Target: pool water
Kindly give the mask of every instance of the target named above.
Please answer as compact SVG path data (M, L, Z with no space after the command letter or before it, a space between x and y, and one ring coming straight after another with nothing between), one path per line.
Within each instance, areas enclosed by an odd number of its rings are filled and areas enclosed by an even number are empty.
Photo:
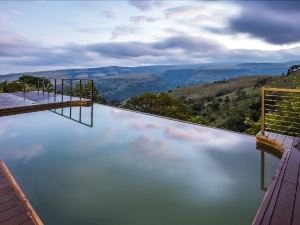
M0 118L0 158L4 160L31 203L45 224L65 224L142 225L193 225L197 224L210 225L236 225L251 224L265 192L261 190L261 153L255 147L255 137L198 126L95 104L91 118L90 108L72 108L71 114L74 119L81 114L81 121L91 125L90 127L49 111L37 112ZM273 174L278 160L266 153L264 158L269 163L268 174ZM70 115L70 109L64 109L64 115Z

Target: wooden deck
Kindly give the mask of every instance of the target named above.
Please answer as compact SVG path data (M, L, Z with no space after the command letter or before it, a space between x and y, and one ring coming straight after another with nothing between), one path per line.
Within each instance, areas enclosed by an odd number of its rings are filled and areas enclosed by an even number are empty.
M269 139L276 141L279 146L283 146L284 150L281 159L271 183L261 204L253 223L253 225L299 225L300 223L300 139L295 137L278 134L274 133L266 132L265 136Z
M86 99L81 99L77 97L72 97L64 95L49 93L43 93L34 91L36 92L28 92L22 93L24 92L10 93L0 93L0 116L10 115L15 114L27 112L50 109L65 107L70 106L87 106L91 104L91 101Z
M4 162L0 159L0 225L15 225L19 224L28 225L43 225L43 223L38 216L23 193L6 166Z

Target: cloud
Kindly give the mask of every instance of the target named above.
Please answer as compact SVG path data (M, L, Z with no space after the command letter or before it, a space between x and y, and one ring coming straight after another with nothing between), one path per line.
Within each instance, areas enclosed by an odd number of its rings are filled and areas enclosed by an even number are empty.
M16 32L12 32L0 30L0 63L6 63L12 65L44 66L67 65L73 65L81 62L91 60L86 54L82 55L81 56L81 52L75 52L68 46L52 46L45 47L42 45L29 40L28 38L21 34Z
M143 56L158 56L161 54L157 50L152 48L151 45L141 42L121 42L117 43L104 43L92 44L85 46L83 46L83 50L86 50L104 56L118 59L121 58L133 58Z
M98 33L100 33L98 32L102 30L96 27L82 27L84 28L80 28L76 30L81 33L85 33L90 34Z
M210 2L206 1L202 1L197 4L194 2L189 2L195 4L188 4L177 6L167 8L164 12L165 19L172 21L177 21L177 23L188 25L192 28L200 28L205 26L212 27L224 27L229 19L239 13L240 9L238 6L230 2L214 1Z
M206 39L187 36L176 36L164 39L154 42L129 42L107 43L103 43L87 45L85 49L92 52L109 57L117 58L126 57L134 58L132 57L151 56L163 56L169 52L167 51L178 50L183 51L190 54L194 53L203 55L209 53L219 53L223 51L223 47L218 44Z
M200 52L204 53L218 51L222 51L223 47L219 44L216 42L211 41L207 39L199 37L185 36L173 36L175 37L170 37L161 41L155 42L152 46L156 49L164 49L162 50L171 49L179 49L184 50L190 52Z
M29 41L26 37L14 32L6 33L0 31L1 36L0 45L0 64L3 69L3 65L35 67L43 66L48 68L61 66L61 68L65 67L90 66L103 66L115 64L118 65L163 64L177 64L194 63L217 62L239 62L280 61L286 61L296 58L300 56L300 48L293 48L285 50L269 51L238 49L229 49L216 41L198 36L191 36L183 33L152 41L147 42L143 41L126 41L120 42L114 41L89 44L70 44L59 46L44 46L40 44Z
M112 11L108 10L103 10L102 13L102 15L109 19L111 19L115 18L115 15Z
M115 39L122 36L127 35L138 33L141 31L141 28L136 26L137 25L123 25L125 24L117 26L113 29L112 34L112 39Z
M24 52L29 51L30 51L35 44L28 39L24 36L16 32L4 31L0 31L0 36L1 34L0 43L0 57L20 56L24 56Z
M130 21L134 23L145 22L156 22L161 20L163 19L158 17L142 16L132 16L134 17L130 17Z
M159 8L165 6L166 4L165 2L157 0L149 0L145 1L137 0L129 0L129 4L133 6L142 11L148 11L155 8Z
M300 2L292 1L278 2L280 1L266 1L262 2L240 2L238 3L242 8L240 15L234 18L230 21L229 28L229 32L245 33L249 34L254 37L262 39L267 42L278 45L295 43L300 42L300 29L299 25L300 17Z

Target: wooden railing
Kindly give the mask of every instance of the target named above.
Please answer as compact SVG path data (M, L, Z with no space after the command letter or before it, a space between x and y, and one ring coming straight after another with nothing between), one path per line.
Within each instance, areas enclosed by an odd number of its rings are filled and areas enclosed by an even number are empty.
M264 136L266 130L267 131L289 135L300 137L300 89L291 89L269 88L262 88L262 105L261 128L261 132Z

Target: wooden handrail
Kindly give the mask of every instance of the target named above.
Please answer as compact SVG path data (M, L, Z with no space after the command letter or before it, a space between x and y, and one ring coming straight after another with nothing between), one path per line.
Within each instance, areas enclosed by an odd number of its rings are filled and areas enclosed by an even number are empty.
M262 90L264 90L266 92L279 92L294 93L300 93L300 89L292 89L276 88L264 88L266 87L262 88Z

